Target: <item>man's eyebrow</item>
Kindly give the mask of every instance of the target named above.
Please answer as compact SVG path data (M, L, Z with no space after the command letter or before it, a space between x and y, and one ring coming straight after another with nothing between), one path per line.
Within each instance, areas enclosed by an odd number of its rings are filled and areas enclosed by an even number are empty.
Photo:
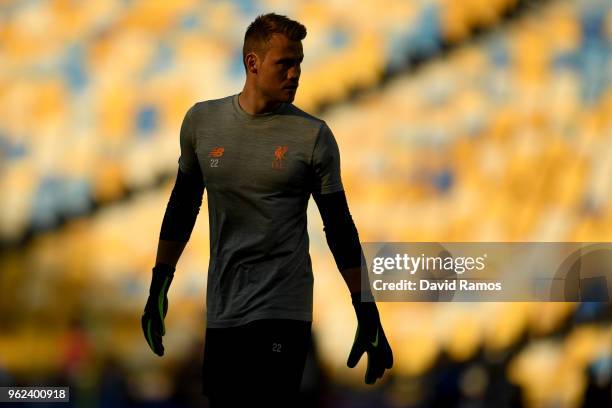
M304 55L302 55L298 58L290 58L292 57L281 58L277 61L279 62L292 61L296 60L303 61L304 57Z

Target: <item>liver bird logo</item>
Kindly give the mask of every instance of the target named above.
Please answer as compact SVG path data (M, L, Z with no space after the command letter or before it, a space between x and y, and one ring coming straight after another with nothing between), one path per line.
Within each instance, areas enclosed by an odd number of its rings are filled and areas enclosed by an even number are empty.
M275 169L282 169L283 167L283 161L286 153L288 149L288 146L277 146L275 151L274 152L275 159L272 163L272 167Z

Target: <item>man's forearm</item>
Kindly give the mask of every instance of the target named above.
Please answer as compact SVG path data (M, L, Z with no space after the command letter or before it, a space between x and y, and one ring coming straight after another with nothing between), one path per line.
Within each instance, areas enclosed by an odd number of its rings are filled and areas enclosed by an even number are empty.
M172 241L164 240L160 239L158 244L156 260L156 264L163 263L175 267L187 243L187 242L176 241Z
M321 214L327 241L336 262L336 264L351 294L353 294L363 291L369 291L369 284L367 270L362 271L363 255L362 249L359 240L358 233L351 216L344 192L340 192L323 195L319 194L312 194Z
M361 291L361 268L358 267L354 268L350 268L340 271L343 278L351 294L357 293Z
M189 175L183 172L179 169L174 187L166 209L162 223L157 251L156 264L163 263L175 267L190 237L197 218L202 201L203 192L205 187L201 177Z

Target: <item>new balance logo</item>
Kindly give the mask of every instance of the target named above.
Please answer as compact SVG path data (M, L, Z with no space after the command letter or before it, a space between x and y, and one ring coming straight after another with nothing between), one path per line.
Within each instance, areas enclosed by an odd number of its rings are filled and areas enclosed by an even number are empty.
M210 151L209 156L210 158L211 156L210 163L210 167L219 167L220 162L219 164L220 159L219 158L223 156L224 152L224 148L222 147L215 147Z
M223 156L224 150L224 148L222 147L216 147L212 149L209 154L209 157L218 158L222 156Z

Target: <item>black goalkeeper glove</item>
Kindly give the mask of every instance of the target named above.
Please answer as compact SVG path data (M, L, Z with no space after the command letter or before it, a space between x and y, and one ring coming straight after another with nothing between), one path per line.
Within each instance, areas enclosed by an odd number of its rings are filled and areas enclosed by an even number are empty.
M381 324L378 311L375 302L361 302L361 293L356 293L351 295L354 308L357 316L358 324L353 345L349 355L347 363L348 367L352 368L356 366L365 351L368 357L367 370L366 369L365 380L366 384L374 384L377 379L383 376L385 369L391 368L393 364L393 358L392 351L388 342Z
M159 263L153 268L149 294L141 321L143 332L147 342L154 353L160 356L164 355L164 348L162 342L162 337L165 333L164 319L168 309L168 303L167 294L169 287L174 275L175 268L170 265Z

